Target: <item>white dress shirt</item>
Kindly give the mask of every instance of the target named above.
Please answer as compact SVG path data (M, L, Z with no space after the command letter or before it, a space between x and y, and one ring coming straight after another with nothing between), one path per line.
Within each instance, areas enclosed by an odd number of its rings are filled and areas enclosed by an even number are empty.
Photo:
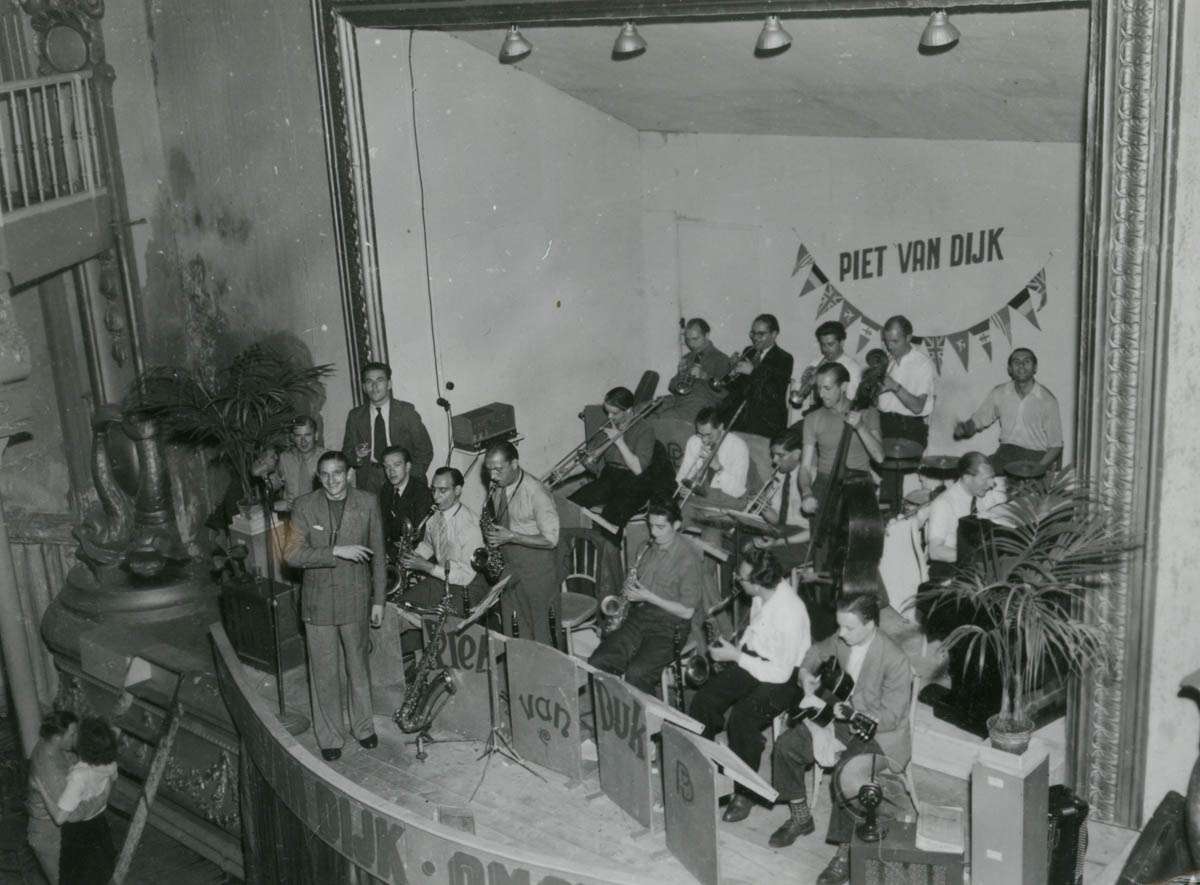
M914 396L925 396L923 408L918 412L911 412L894 392L889 391L881 393L878 402L878 411L910 416L927 417L932 413L934 404L934 388L936 372L933 362L924 351L914 347L899 360L889 360L887 374Z
M802 662L811 644L811 629L807 609L790 583L785 580L779 583L769 598L754 597L751 604L751 612L749 624L739 644L738 665L762 682L777 684L791 680L794 671Z
M431 517L426 525L424 535L414 552L418 557L426 559L436 557L439 567L434 574L439 578L446 563L450 565L449 578L451 584L465 586L474 580L476 573L470 563L475 550L484 546L478 518L475 513L460 503L448 511L439 511Z
M747 444L738 434L731 432L725 434L718 449L715 461L719 466L710 487L735 498L740 498L746 493L749 464L749 450ZM679 469L676 475L676 481L680 482L685 479L700 481L703 477L693 475L698 467L702 458L703 443L698 434L693 434L687 441Z

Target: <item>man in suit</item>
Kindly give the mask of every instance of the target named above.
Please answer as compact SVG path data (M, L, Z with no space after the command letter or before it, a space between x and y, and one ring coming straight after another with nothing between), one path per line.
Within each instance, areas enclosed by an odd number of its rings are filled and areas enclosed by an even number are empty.
M780 328L777 318L772 314L761 314L753 321L749 335L753 346L752 352L737 360L732 371L734 377L728 383L728 395L721 407L727 419L732 419L739 406L745 405L736 421L730 425L730 430L764 437L764 455L767 441L782 433L787 427L787 398L794 361L792 355L776 345Z
M325 761L339 759L343 742L343 690L339 676L339 643L349 684L350 732L366 750L379 744L373 725L368 656L367 618L369 606L371 627L382 623L386 578L382 518L376 496L348 485L348 461L341 452L325 452L317 464L321 488L296 499L292 512L292 525L285 553L288 564L303 571L301 617L305 624L312 716L315 735Z
M410 532L416 529L430 513L434 503L431 493L422 476L414 474L411 468L412 456L403 446L393 445L384 450L382 460L388 482L379 492L379 500L383 521L386 549L393 550L393 546L400 541L406 525ZM417 537L413 542L414 546L421 539Z
M368 362L362 369L362 386L369 402L352 408L347 416L342 450L350 466L355 469L355 486L376 495L387 482L382 462L383 452L391 445L401 445L411 453L412 472L424 482L433 459L433 444L419 414L411 403L392 398L391 368L382 362Z
M879 630L879 601L872 593L841 596L837 604L838 633L810 647L800 670L800 681L807 697L814 697L819 683L813 674L823 660L834 654L841 667L855 682L848 701L835 705L831 735L825 727L812 728L803 721L780 736L773 751L774 786L789 805L790 819L771 835L770 846L785 847L815 828L805 793L804 777L807 767L818 760L817 742L822 742L833 752L843 745L842 757L872 753L886 757L889 769L899 775L911 759L911 735L908 716L911 701L912 675L909 659L890 638ZM838 885L849 881L849 848L853 819L834 801L826 840L838 845L838 851L817 880L818 885ZM867 742L851 733L848 722L853 713L863 713L878 723L875 737Z

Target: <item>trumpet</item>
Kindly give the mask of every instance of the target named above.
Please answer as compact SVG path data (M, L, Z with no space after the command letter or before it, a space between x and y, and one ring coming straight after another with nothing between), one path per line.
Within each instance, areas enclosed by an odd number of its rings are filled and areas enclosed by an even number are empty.
M791 407L795 409L802 408L816 387L816 367L810 366L802 374L798 388L793 387L789 392L788 400Z
M676 380L672 382L671 389L676 395L683 396L689 395L695 386L697 379L691 375L691 369L699 364L700 358L696 352L690 352L681 358Z
M749 515L758 516L768 507L780 482L786 481L787 475L786 471L775 470L764 484L748 503L743 512Z
M620 627L628 613L630 602L623 589L619 593L610 595L601 600L599 608L606 620L604 632L609 633ZM638 581L638 569L645 556L654 545L654 541L648 541L639 552L634 564L630 569L627 576L626 583Z
M738 376L736 369L737 364L744 360L750 360L753 364L756 360L757 349L753 344L744 349L727 374L720 378L710 379L709 383L712 390L716 392L723 392Z
M541 478L541 482L551 489L559 485L575 473L585 462L598 460L611 446L637 423L661 405L666 397L659 397L635 407L632 415L616 437L607 439L594 448L593 447L605 434L606 430L617 428L612 418L582 443L574 448L558 462Z

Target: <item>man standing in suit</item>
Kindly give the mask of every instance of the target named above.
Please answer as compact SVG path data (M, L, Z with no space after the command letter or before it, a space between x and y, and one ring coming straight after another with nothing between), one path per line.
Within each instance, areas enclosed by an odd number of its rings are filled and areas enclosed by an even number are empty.
M325 452L318 461L318 478L323 488L297 498L292 509L292 524L286 551L287 564L303 570L301 617L305 624L312 715L316 740L326 761L339 759L343 742L343 690L340 682L338 660L340 643L349 685L350 732L366 750L379 744L373 725L368 656L367 617L369 604L371 626L377 627L382 623L386 577L382 520L377 497L348 485L348 461L341 452Z
M766 442L783 432L787 425L787 396L794 363L793 356L775 344L780 328L777 318L772 314L760 314L753 322L749 334L753 347L751 354L737 360L732 371L734 376L728 383L728 395L722 405L723 414L730 420L740 405L745 404L736 421L730 425L730 430L764 437L763 449L766 454Z
M807 802L804 781L805 770L818 759L817 743L822 741L832 754L842 745L842 757L870 753L884 756L893 772L900 775L911 759L911 735L908 716L912 689L912 673L908 659L895 643L878 629L879 601L872 593L841 596L837 604L838 633L810 647L801 668L800 680L807 697L814 697L819 684L814 674L823 660L834 654L843 671L855 681L848 701L835 706L831 735L828 726L813 728L803 721L780 736L773 751L773 784L789 805L790 819L773 833L768 843L774 847L787 847L799 836L811 833L815 827ZM834 801L826 840L838 845L838 851L817 880L818 885L839 885L849 881L849 845L854 819ZM854 712L864 714L878 723L874 738L866 742L852 733L847 723Z
M412 471L424 482L433 459L433 444L419 414L411 403L392 398L391 368L382 362L368 362L363 366L361 378L368 402L351 409L347 416L343 444L343 452L350 466L355 469L355 486L376 495L387 481L382 463L383 451L393 445L404 446L412 455Z

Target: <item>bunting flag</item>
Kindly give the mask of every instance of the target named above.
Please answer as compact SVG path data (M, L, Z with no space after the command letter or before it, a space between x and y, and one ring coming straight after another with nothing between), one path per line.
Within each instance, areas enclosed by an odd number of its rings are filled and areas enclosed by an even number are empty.
M990 325L989 320L983 320L970 328L968 331L975 340L977 346L982 348L991 362L992 357L992 348L990 334Z
M844 300L838 290L830 284L826 283L822 296L821 303L817 311L817 318L832 309Z
M806 246L801 244L798 250L793 270L790 276L795 277L802 269L806 269L813 264L813 259Z
M881 333L882 329L881 325L876 323L864 315L860 314L861 325L860 326L859 337L856 352L860 352L877 336Z
M862 315L860 311L843 298L840 307L841 307L839 320L845 329L849 329Z
M965 330L946 335L946 338L949 342L962 363L964 370L969 370L969 332Z
M1029 288L1024 288L1007 303L1009 307L1015 309L1023 315L1036 328L1040 329L1040 325L1037 320L1036 313L1030 293Z
M960 330L940 335L913 336L913 343L924 346L941 374L944 347L947 339L965 369L969 371L971 341L986 354L989 361L993 360L992 331L998 328L1012 348L1011 310L1018 310L1035 328L1042 330L1036 314L1048 304L1048 293L1044 266L1029 281L1021 290L987 318ZM849 301L828 279L804 244L798 250L792 277L807 268L808 272L799 294L801 298L820 288L821 298L815 316L820 317L839 307L839 320L846 329L859 322L857 354L879 337L883 327Z
M1043 310L1047 302L1048 294L1047 294L1045 278L1045 269L1041 268L1038 272L1029 282L1026 287L1030 294L1038 299L1038 303L1037 310Z
M945 336L924 336L924 344L928 354L933 361L937 372L940 376L942 368L943 350Z
M1012 346L1011 325L1011 316L1007 304L995 313L991 315L990 320L992 326L1000 328L1004 335L1010 347Z

